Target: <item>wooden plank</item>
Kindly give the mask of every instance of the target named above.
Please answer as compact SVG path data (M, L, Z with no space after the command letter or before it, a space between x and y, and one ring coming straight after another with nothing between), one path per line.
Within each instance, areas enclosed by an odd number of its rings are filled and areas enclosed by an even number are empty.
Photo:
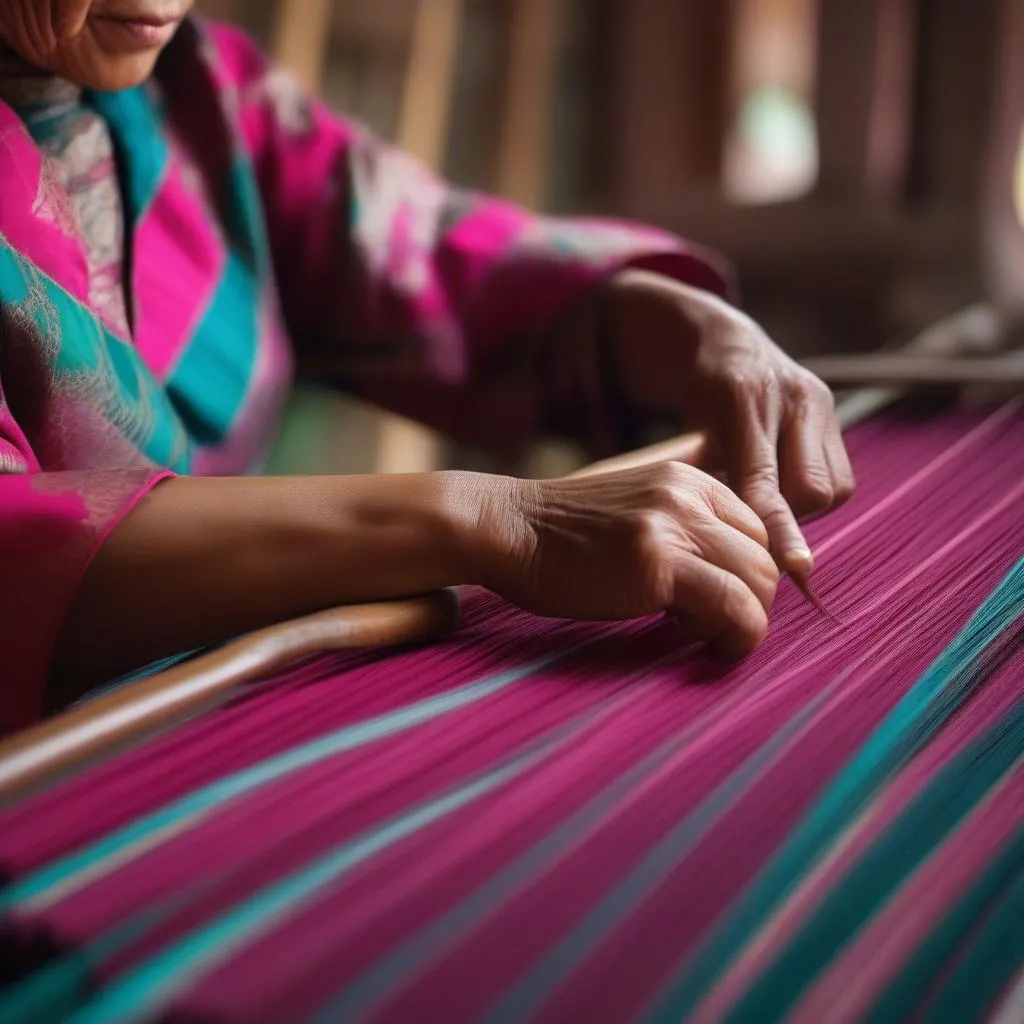
M443 163L447 143L454 82L457 48L465 0L419 0L416 9L401 111L397 133L397 142L399 146L434 169L439 170Z

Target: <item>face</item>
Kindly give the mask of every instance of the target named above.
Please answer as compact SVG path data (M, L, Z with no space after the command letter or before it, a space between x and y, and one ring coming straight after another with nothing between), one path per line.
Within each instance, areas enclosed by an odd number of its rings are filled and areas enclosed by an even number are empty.
M58 75L82 86L105 91L114 91L135 86L149 77L161 51L170 41L195 0L0 0L0 42L32 66Z

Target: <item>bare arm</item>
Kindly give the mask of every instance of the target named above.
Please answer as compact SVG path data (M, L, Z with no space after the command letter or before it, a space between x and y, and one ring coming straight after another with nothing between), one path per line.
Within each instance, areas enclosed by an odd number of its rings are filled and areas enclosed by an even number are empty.
M556 617L615 620L665 612L681 615L730 652L746 652L763 638L777 578L761 523L726 487L692 467L669 461L586 478L540 482L469 473L280 479L174 479L157 486L121 521L91 563L65 621L56 656L57 668L100 679L176 652L212 644L276 622L338 604L406 596L458 584L480 584L530 610Z
M466 481L460 473L386 477L232 478L177 478L154 488L112 533L89 567L66 619L56 651L55 666L106 678L171 654L223 641L260 627L340 604L411 595L464 581L469 572L457 537L471 528L472 500L465 495Z

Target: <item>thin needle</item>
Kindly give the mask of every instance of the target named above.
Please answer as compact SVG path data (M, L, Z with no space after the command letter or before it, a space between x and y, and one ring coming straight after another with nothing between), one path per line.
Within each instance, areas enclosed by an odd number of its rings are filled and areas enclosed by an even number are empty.
M841 622L823 603L814 592L807 578L803 574L791 572L790 576L795 586L805 599L822 615L831 621L834 625L840 626Z

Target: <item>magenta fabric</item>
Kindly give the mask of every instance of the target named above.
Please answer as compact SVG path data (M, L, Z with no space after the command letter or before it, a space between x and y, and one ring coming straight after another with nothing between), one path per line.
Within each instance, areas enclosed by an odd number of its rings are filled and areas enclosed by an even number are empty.
M994 940L987 903L960 920L972 892L1020 845L1024 796L1024 598L1020 507L1024 491L1024 416L1018 404L924 420L892 414L852 433L848 444L862 485L850 505L808 529L822 562L816 585L841 625L823 619L791 588L783 589L765 648L735 667L680 643L674 625L660 621L604 625L540 622L478 592L465 595L466 625L451 641L415 652L320 659L258 687L229 706L0 816L0 862L14 881L0 892L0 910L22 942L46 933L71 964L90 963L95 992L81 995L82 1021L134 1005L126 1019L458 1021L744 1020L745 999L764 998L765 1020L860 1022L904 985L934 935L954 927L950 947L909 990L921 1015L939 990L957 1007L960 964ZM864 791L817 839L821 847L786 887L771 892L771 911L745 938L734 914L823 808L854 784ZM1014 1000L1024 947L1002 942L998 975L970 974L971 1010L959 1020L993 1019ZM128 840L116 831L284 758L288 770ZM367 855L245 925L235 939L213 933L334 856L369 843ZM797 980L780 965L814 926L835 952ZM922 800L935 805L924 820L937 822L958 799L965 807L956 822L925 841L913 824ZM893 724L903 722L875 777L859 768ZM726 961L705 977L698 968L720 935L736 935ZM299 765L298 752L343 734L352 744ZM476 784L486 788L441 813L445 801ZM927 703L907 705L927 682L936 688ZM426 808L438 816L391 835ZM1016 907L1011 870L1002 903Z

